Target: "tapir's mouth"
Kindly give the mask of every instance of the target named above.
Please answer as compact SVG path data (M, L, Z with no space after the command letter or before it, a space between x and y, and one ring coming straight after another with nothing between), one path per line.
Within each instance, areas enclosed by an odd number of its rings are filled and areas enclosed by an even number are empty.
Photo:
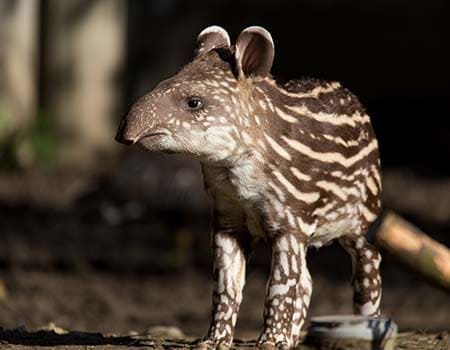
M168 136L169 134L167 131L163 130L159 130L155 131L148 131L144 132L136 137L134 141L134 143L137 143L145 139L150 138L161 136Z

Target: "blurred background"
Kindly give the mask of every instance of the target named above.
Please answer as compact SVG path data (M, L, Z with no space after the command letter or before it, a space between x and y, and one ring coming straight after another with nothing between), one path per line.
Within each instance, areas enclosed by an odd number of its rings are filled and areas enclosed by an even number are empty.
M187 158L146 153L119 145L113 139L119 120L136 99L147 92L161 80L177 72L191 57L197 34L212 23L223 26L234 40L247 25L262 25L271 31L275 41L276 55L272 73L287 78L312 77L340 81L362 99L371 117L379 140L384 171L384 205L400 213L443 244L450 245L450 120L449 85L450 4L445 0L373 0L366 2L351 0L256 1L108 0L0 0L0 326L11 328L23 325L34 330L52 322L67 329L125 333L131 330L142 332L156 325L172 325L191 335L202 335L208 328L211 286L211 256L209 250L209 204L203 189L198 163ZM448 329L450 324L450 301L447 294L437 290L386 256L383 261L384 290L383 311L394 318L402 329ZM335 244L317 251L310 250L308 260L315 284L310 314L351 313L350 258ZM244 301L238 326L238 336L254 336L261 326L265 279L269 268L269 250L261 243L251 261Z

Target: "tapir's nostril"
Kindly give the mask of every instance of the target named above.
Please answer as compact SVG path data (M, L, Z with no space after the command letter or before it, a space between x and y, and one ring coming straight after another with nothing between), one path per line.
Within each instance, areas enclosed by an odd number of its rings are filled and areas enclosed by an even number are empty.
M116 137L115 135L115 140L120 143L127 145L132 145L134 142L134 140L125 138L122 133L117 133Z
M127 145L130 145L134 143L135 142L134 139L127 137L125 131L125 125L126 123L122 120L117 131L117 133L115 137L115 140L120 143Z

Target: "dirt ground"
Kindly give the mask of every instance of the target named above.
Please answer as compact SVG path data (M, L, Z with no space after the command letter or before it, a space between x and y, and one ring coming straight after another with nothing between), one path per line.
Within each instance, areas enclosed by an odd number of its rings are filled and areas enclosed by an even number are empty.
M15 270L5 275L11 295L0 306L0 323L11 330L0 331L0 348L16 350L39 346L39 349L120 349L126 347L147 349L189 349L206 330L208 322L211 286L208 277L193 271L182 274L177 273L150 277L142 276L118 276L102 273L89 273L77 274L61 272ZM436 292L431 288L421 284L412 295L397 289L386 289L384 301L384 312L392 316L402 328L423 329L419 331L401 333L397 341L397 349L449 350L450 332L437 330L448 328L448 296ZM261 307L263 299L264 281L261 272L255 271L250 274L236 336L240 339L255 339L261 326ZM330 313L348 313L350 309L350 289L345 285L317 276L315 280L316 288L310 311L311 315ZM247 341L235 344L237 349L248 349L254 343ZM156 337L183 337L181 341L165 341ZM428 303L418 300L427 295L434 301ZM66 334L65 328L79 330ZM345 349L362 349L357 346L351 347ZM298 349L316 349L303 346ZM425 331L423 325L430 329Z
M207 203L184 194L182 200L203 203L180 208L163 196L157 200L141 200L133 194L118 194L111 190L115 184L96 179L94 188L86 192L70 205L26 202L13 198L0 201L1 224L0 255L0 327L0 348L18 349L39 345L41 349L112 349L125 347L158 349L167 348L187 348L190 343L165 343L154 338L155 327L176 327L176 335L189 340L200 338L207 330L210 310L211 280L211 258L209 250L209 216ZM447 349L450 325L450 299L448 294L429 285L420 278L397 264L390 256L384 256L382 267L384 283L383 314L390 316L398 324L402 334L398 342L398 349ZM319 250L311 250L308 255L308 263L315 283L309 316L351 313L350 259L340 247L334 244ZM236 332L237 339L255 339L261 327L265 282L269 267L268 247L261 243L257 248L250 263L244 297ZM429 227L443 243L448 238L448 231L444 226L434 230L431 223ZM51 187L31 182L38 192ZM55 334L50 330L72 330L70 334ZM67 185L55 186L55 192L71 187ZM8 187L3 180L0 195ZM244 349L250 343L241 343ZM33 181L41 181L37 175ZM16 181L23 187L24 181Z
M0 344L3 349L22 350L37 347L42 350L48 349L59 350L76 350L80 349L105 350L111 350L127 348L140 349L156 349L160 350L165 349L193 349L199 340L195 339L165 339L157 338L146 335L130 335L124 336L104 335L100 333L70 332L63 334L58 334L53 331L39 331L35 332L13 331L0 331ZM397 336L395 343L395 349L424 350L448 350L450 343L450 336L449 332L442 332L434 334L429 334L417 332L411 332L407 333L402 333ZM335 349L355 350L370 349L378 349L370 344L352 341L348 341L345 345L334 345L326 350ZM256 343L251 340L236 340L233 347L234 349L239 350L252 349ZM304 344L297 346L297 350L316 350L325 348Z

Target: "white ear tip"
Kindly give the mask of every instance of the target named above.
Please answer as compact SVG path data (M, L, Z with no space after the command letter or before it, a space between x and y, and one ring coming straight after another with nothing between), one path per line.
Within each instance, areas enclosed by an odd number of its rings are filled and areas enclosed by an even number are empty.
M217 25L211 25L213 26L209 26L202 30L198 36L198 40L199 39L203 36L214 33L214 34L218 34L222 36L222 37L226 39L227 45L230 45L230 40L229 35L225 29Z
M211 25L213 26L209 26L202 30L199 35L200 36L210 33L219 33L223 34L228 35L228 34L225 29L217 25Z
M262 36L271 43L272 46L274 46L273 40L272 36L268 30L260 26L252 26L248 27L241 32L246 33L253 33L258 34Z

